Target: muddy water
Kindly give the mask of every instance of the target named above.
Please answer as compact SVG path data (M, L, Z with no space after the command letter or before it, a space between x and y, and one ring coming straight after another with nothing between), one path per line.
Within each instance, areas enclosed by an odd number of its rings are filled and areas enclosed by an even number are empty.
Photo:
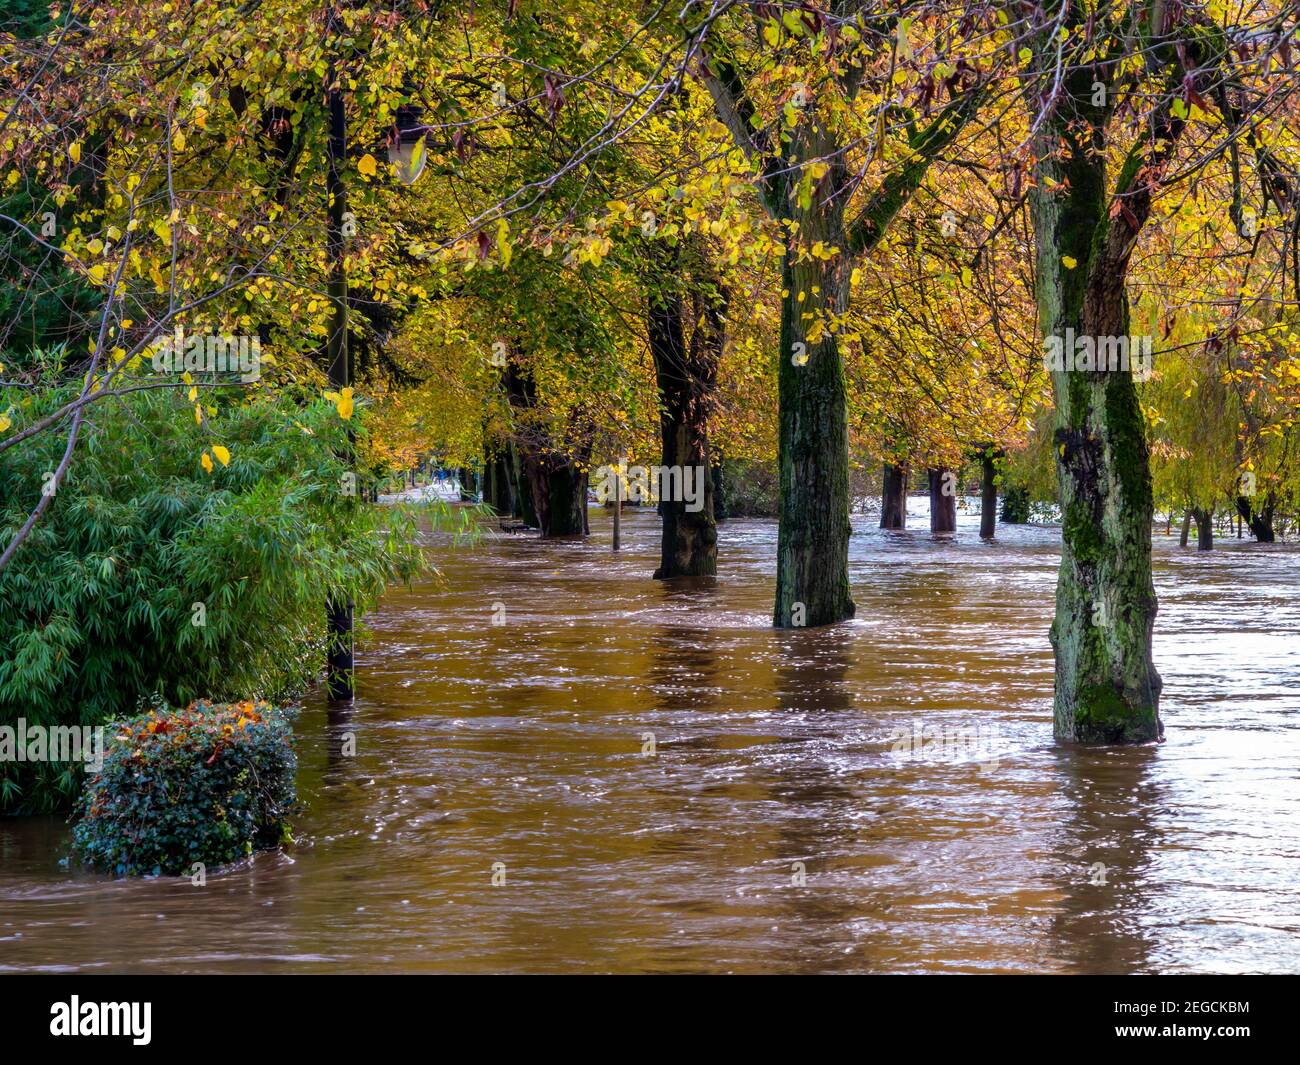
M0 971L859 971L1209 972L1300 971L1300 552L1228 541L1206 556L1157 543L1158 653L1168 739L1160 748L1095 752L1064 749L1051 742L1049 625L1057 555L1055 530L1001 527L996 545L978 541L975 515L963 515L956 540L882 533L856 518L851 574L859 618L834 629L774 632L769 626L776 530L770 522L734 521L723 527L718 581L676 585L652 582L658 527L651 513L627 516L622 555L610 557L607 516L593 511L593 539L580 545L502 536L470 549L433 544L442 580L391 593L371 620L356 707L340 714L308 698L298 726L306 808L291 852L263 855L193 888L187 880L118 882L62 869L67 831L54 819L0 822Z

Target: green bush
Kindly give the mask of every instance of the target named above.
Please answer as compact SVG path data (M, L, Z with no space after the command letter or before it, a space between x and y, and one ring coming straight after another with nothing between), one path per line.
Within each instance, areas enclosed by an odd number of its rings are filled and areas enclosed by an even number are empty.
M291 731L283 713L262 702L221 705L199 702L183 710L151 711L114 727L105 751L103 768L87 780L73 833L73 852L80 861L97 870L121 875L190 873L196 861L208 866L230 863L259 849L276 845L289 835L286 817L295 805L294 783L296 764Z
M326 594L351 596L361 615L393 580L410 579L423 564L410 515L364 502L369 484L341 461L358 418L344 423L331 403L238 397L200 427L184 394L155 389L95 405L86 421L72 464L45 514L0 577L0 724L100 725L162 701L178 707L203 697L227 702L256 697L281 702L313 680L324 662ZM0 454L0 536L6 544L37 503L48 472L58 467L67 432L45 431ZM66 763L0 762L0 811L51 809L71 802L80 784L81 767ZM68 399L67 388L0 389L0 412L10 409L14 433ZM206 470L201 460L217 444L229 449L229 465Z
M779 472L775 462L746 459L727 459L722 463L721 494L721 511L727 518L760 517L775 517L779 512Z

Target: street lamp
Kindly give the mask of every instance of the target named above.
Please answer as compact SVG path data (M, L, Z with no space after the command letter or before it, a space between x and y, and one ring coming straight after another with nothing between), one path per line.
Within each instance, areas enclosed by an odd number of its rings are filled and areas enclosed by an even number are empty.
M397 108L394 128L389 140L387 152L389 162L396 167L398 180L404 185L413 185L422 174L427 157L425 139L427 131L421 122L419 113L413 105L403 104Z

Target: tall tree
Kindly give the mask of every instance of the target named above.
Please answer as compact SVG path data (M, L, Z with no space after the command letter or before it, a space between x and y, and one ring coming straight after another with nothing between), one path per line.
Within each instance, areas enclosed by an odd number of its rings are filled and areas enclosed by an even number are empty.
M943 83L952 97L927 124L917 124L937 89L934 77L920 84L921 106L889 101L891 87L912 53L910 22L896 9L876 20L863 13L871 5L835 0L825 7L807 3L796 9L755 4L752 21L728 34L718 25L707 34L701 75L724 125L751 163L762 202L779 227L783 242L779 366L779 420L780 516L774 622L777 627L827 625L855 615L848 579L849 497L848 429L844 369L837 332L849 306L853 265L876 248L893 220L920 184L933 160L951 145L985 96L972 65L954 66ZM879 137L881 124L860 126L855 104L869 79L881 113L896 108L903 113L904 144L897 160L874 169L875 183L857 199L873 159L855 163L850 150L864 137ZM778 90L773 96L773 71L779 71ZM884 144L877 139L876 155L885 157Z

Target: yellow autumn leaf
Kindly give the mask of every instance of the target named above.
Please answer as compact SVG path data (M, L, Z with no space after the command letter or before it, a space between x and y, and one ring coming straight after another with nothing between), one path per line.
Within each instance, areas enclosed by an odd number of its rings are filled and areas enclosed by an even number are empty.
M81 156L81 147L80 142L75 142L68 148L68 153L74 164L79 163Z
M1061 261L1065 268L1071 270L1075 269L1077 265L1077 260L1070 256L1062 256Z
M212 449L212 453L223 466L228 466L230 461L230 452L225 446L219 445L214 445Z
M195 405L195 419L197 424L202 424L202 408L197 402Z
M374 157L367 152L358 162L358 169L360 173L366 176L374 176L377 171L377 163Z
M213 472L214 466L211 458L208 452L204 451L202 455L201 462L206 472L210 474Z
M347 420L351 418L354 409L353 392L352 388L348 387L342 389L336 405L338 413L342 419Z

